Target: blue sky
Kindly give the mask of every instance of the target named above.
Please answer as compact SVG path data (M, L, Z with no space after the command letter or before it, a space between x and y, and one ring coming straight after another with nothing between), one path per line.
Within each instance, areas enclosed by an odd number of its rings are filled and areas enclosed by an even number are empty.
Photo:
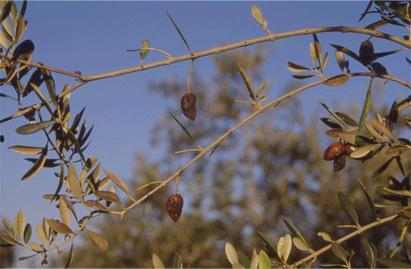
M36 46L33 60L63 69L74 71L79 70L84 74L90 75L132 66L139 63L138 53L127 53L126 49L139 47L141 39L149 39L152 46L163 49L174 55L187 54L186 49L165 14L169 11L179 24L194 51L264 35L264 31L252 19L250 11L252 2L29 2L27 14L29 25L24 37L33 40ZM72 111L79 111L83 106L87 106L85 117L90 125L95 125L91 139L92 143L87 153L97 156L104 166L112 170L125 179L131 178L134 158L137 153L145 153L155 159L162 155L158 149L152 149L149 144L151 128L167 112L167 108L179 106L179 100L167 103L161 96L148 93L148 82L157 82L175 76L184 81L188 68L188 61L143 72L91 83L72 94ZM1 190L0 209L1 215L12 219L19 209L24 208L30 222L38 224L42 216L56 216L57 211L41 198L42 194L52 192L56 186L54 178L49 175L50 170L46 170L29 180L21 183L20 178L30 166L21 155L8 151L7 147L18 144L42 146L42 137L38 136L28 138L14 134L15 127L24 124L23 119L1 125L1 131L6 137L6 142L0 146L0 170ZM372 21L356 22L366 5L365 1L327 2L285 2L257 2L263 12L273 33L311 27L344 25L362 27ZM289 60L303 64L310 64L308 45L312 40L311 35L282 40L269 45L271 53L264 70L265 77L274 83L270 90L271 96L277 96L285 84L292 80L285 63ZM304 104L302 108L308 114L318 109L320 98L330 104L338 100L360 104L364 98L368 80L355 78L342 88L321 88L303 94ZM328 44L332 42L350 47L356 52L359 45L366 37L353 34L318 34L324 50L330 52L329 75L338 72L334 58L334 51ZM404 62L394 64L394 57L384 58L381 62L387 66L390 73L409 81L409 70ZM205 77L213 75L212 57L196 60L195 71ZM385 97L388 102L407 95L408 91L392 83L388 83ZM1 117L12 114L15 108L14 103L7 100L0 100ZM385 51L399 47L378 39L375 43L376 51ZM61 89L65 83L73 81L61 76L56 76L57 87ZM399 34L398 28L388 27L382 30ZM151 54L146 62L158 60L162 57ZM358 65L352 65L352 71L364 70ZM11 93L11 89L7 87L6 92Z

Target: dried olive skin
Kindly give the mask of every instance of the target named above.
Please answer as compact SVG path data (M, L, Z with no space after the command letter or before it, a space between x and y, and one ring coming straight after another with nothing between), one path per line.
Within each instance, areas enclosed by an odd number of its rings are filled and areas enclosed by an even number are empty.
M166 210L168 214L175 223L179 219L181 215L184 202L184 201L183 197L179 194L173 194L168 197L166 206Z
M361 63L365 65L368 65L375 60L374 49L372 42L368 40L367 40L363 42L362 41L359 51L359 55Z
M189 92L185 94L184 94L181 99L181 109L184 115L191 120L194 121L196 117L197 108L196 107L196 97L193 93Z

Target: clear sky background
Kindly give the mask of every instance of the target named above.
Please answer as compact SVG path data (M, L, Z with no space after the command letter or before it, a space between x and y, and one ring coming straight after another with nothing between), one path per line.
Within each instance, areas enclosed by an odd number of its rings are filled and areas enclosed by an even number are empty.
M62 69L74 71L79 70L84 74L90 75L140 64L138 53L127 53L126 49L139 47L141 39L149 39L152 46L160 48L174 55L182 55L188 52L166 16L166 11L170 12L179 24L194 51L264 35L264 31L253 20L250 13L251 2L47 2L35 2L28 3L27 17L29 25L24 37L34 41L36 48L33 59ZM85 117L89 124L95 126L87 153L97 156L104 166L114 171L124 179L131 178L134 158L137 153L144 153L155 159L161 157L161 150L151 148L149 144L151 128L172 107L179 106L179 101L165 102L161 96L149 93L147 89L150 82L158 82L174 76L185 81L189 62L184 62L143 72L91 83L72 94L72 111L79 111L83 106L87 106ZM44 146L42 136L29 137L17 135L13 131L25 121L21 119L1 125L0 132L6 136L6 142L0 146L0 204L1 216L11 220L19 209L23 208L31 224L40 223L42 216L57 216L58 211L40 197L45 193L52 193L57 185L48 168L30 180L21 182L20 178L29 169L30 164L23 160L23 156L9 151L7 147L18 144ZM310 27L343 25L362 27L374 20L369 17L361 22L356 22L367 3L363 1L283 2L258 2L273 33ZM286 66L288 60L310 66L309 45L313 37L303 36L269 43L270 55L264 69L265 78L273 82L270 92L272 97L278 96L284 85L293 80ZM308 115L319 108L319 98L332 105L337 100L362 104L368 80L354 78L346 86L337 88L321 87L303 94L304 102L302 108ZM324 50L331 54L328 75L339 72L334 59L334 50L328 43L344 45L355 51L366 37L355 34L326 33L318 35ZM397 62L405 57L407 52L400 52L401 56L387 57L381 60L389 72L409 81L409 69L404 61ZM388 103L405 96L410 92L396 84L388 83L385 97ZM205 77L213 75L212 57L196 60L195 71ZM15 111L14 102L2 99L0 103L1 118ZM375 44L376 51L385 51L400 47L379 39ZM58 89L71 80L61 76L55 76ZM402 35L398 27L388 26L382 30ZM363 67L352 62L351 71L365 71ZM162 57L151 53L145 62L158 60ZM12 88L5 88L5 93L13 93Z

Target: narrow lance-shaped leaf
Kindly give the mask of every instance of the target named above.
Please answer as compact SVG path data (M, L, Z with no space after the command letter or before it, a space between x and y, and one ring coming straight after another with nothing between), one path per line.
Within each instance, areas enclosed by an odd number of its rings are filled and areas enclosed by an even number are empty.
M262 13L260 9L257 5L252 5L251 11L252 15L256 22L262 26L266 31L267 29L268 24L267 22L264 18Z
M3 20L4 20L9 16L13 2L12 4L12 1L7 1L5 5L2 10L0 17L0 21L3 22Z
M21 179L21 180L25 180L30 178L37 174L43 167L45 163L48 151L48 146L44 147L46 148L43 148L42 152L39 158L30 169L26 173Z
M30 223L29 223L25 226L23 235L24 241L26 244L30 241L32 233L32 228Z
M321 47L320 42L316 34L314 32L313 36L314 42L314 46L317 60L321 70L322 70L323 66L323 62L322 51Z
M107 250L108 246L108 241L103 237L99 234L90 230L86 230L86 233L89 238L99 247L104 250Z
M346 264L349 254L345 248L343 246L336 243L333 243L331 249L334 255L342 261L344 261Z
M378 219L377 213L376 210L375 205L371 197L368 193L365 187L365 186L361 180L359 180L362 191L364 194L366 198L368 205L369 205L373 215L374 219Z
M376 254L368 241L364 236L362 239L361 237L361 242L362 252L369 267L372 268L376 268L376 258L377 258Z
M367 15L371 8L373 2L374 1L370 0L367 5L364 11L361 15L361 16L358 21L360 21Z
M195 140L191 134L180 120L178 120L178 118L171 112L169 112L172 117L178 124L183 130L187 136L188 136L192 143L196 145L199 148L201 148L197 142Z
M226 256L230 263L230 264L234 265L235 264L239 264L238 254L237 253L235 249L231 244L227 242L225 245L225 252Z
M297 237L302 240L307 247L309 247L309 246L308 242L307 242L302 234L298 229L292 222L285 218L283 220L288 229L293 235L293 236Z
M334 76L329 78L324 81L324 84L328 86L335 87L341 86L345 84L346 84L350 77L349 75L345 74L339 74L341 75Z
M172 23L175 28L183 41L187 48L190 53L192 53L191 49L187 41L179 27L175 21L169 13L168 12L166 13L169 19Z
M73 260L74 256L74 244L72 243L69 251L67 261L65 265L65 268L69 268Z
M49 127L54 124L54 121L42 121L44 122L29 123L21 126L16 129L16 132L19 134L23 135L27 135L35 133L43 129L45 129Z
M25 215L23 210L20 210L16 215L14 219L13 226L13 231L16 237L21 238L23 237L23 234L25 226Z
M338 196L340 203L347 214L352 220L356 225L359 225L359 221L358 216L355 210L353 205L346 195L344 193L340 192L338 192Z
M361 62L360 57L354 52L342 46L334 44L331 44L332 47L333 45L333 47L347 55L356 60L359 62Z
M57 106L56 87L55 82L53 78L51 73L48 71L43 71L42 70L44 79L50 98L54 104L56 106Z
M70 212L68 206L65 201L63 197L64 196L60 196L59 208L60 216L60 217L62 221L65 225L70 226L71 221L70 218Z
M143 61L148 54L149 52L148 48L150 47L150 44L148 40L146 39L145 38L142 42L142 47L140 51L140 60Z
M9 149L17 153L31 155L36 155L42 153L43 149L42 147L25 146L21 145L17 145L9 147Z
M299 72L310 71L310 68L294 63L289 61L288 64L288 70L292 72Z
M57 220L49 219L47 221L51 228L53 230L58 233L65 235L70 234L74 233L73 232L68 226L61 222Z
M69 163L68 166L68 183L70 187L71 191L76 198L82 202L83 202L83 196L82 189L79 182L76 170L72 163Z
M255 91L250 78L246 72L243 68L239 63L236 63L238 69L243 80L246 85L246 87L249 92L249 97L255 101L256 101L256 98Z
M37 224L36 227L36 233L39 239L45 244L49 243L48 242L48 240L45 233L42 225L41 224Z
M130 197L132 197L132 195L129 190L127 186L120 177L114 174L114 173L107 169L103 169L103 170L108 177L124 192Z

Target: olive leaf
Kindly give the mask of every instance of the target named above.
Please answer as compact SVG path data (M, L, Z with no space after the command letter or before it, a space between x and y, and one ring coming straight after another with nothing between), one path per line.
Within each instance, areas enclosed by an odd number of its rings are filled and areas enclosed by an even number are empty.
M108 246L108 241L103 237L99 234L90 230L86 230L86 233L89 238L99 247L104 250L107 250Z
M73 232L68 226L61 222L57 220L52 219L48 219L47 222L50 225L51 229L58 233L65 235L72 234Z
M16 131L17 133L23 135L27 135L35 133L39 131L47 128L54 124L54 121L44 121L42 122L28 123L17 128Z
M226 256L230 263L230 264L234 265L235 264L239 264L238 254L237 253L235 249L231 244L227 242L225 245L225 252Z
M43 151L38 159L30 169L26 172L21 179L21 180L25 180L30 178L37 174L43 167L46 161L46 159L48 151L48 146L47 146L41 150Z
M340 202L340 203L347 214L358 227L359 224L359 219L357 214L352 203L351 202L345 194L339 191L338 194L338 198Z
M264 18L262 13L260 9L257 5L252 5L251 11L252 15L256 22L262 26L266 31L267 29L268 24L267 22Z
M153 252L152 259L153 267L156 269L164 269L165 267L163 263L159 257L154 253Z
M82 189L80 183L78 179L77 172L75 168L72 163L68 163L68 184L71 190L71 191L76 198L82 202L83 202L83 196Z

